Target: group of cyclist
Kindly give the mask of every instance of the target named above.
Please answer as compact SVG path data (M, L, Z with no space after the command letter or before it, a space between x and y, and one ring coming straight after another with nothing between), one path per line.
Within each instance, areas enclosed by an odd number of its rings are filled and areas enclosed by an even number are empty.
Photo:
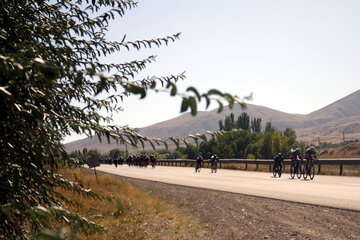
M300 164L302 164L304 160L301 154L301 150L299 148L295 148L297 149L291 150L290 158L291 160L291 167L294 167L295 171L296 172L297 172L300 166ZM315 150L314 146L312 146L305 150L305 169L308 169L313 160L317 160L316 150ZM282 153L278 153L274 158L274 168L279 168L281 173L284 160L284 157Z
M130 155L127 159L127 161L126 161L130 168L130 166L147 167L150 163L152 167L155 167L157 162L157 160L155 156L154 155L148 156L142 154L138 156L134 155Z
M217 163L219 163L219 159L217 155L218 154L213 154L210 159L211 168L211 172L214 173L218 172L217 171ZM198 156L196 160L195 171L196 172L200 172L203 162L204 161L202 156Z
M148 167L146 166L151 163L152 167L156 167L157 160L155 156L147 156L142 154L141 156L131 155L126 159L126 163L130 166ZM296 169L293 171L297 172L300 166L304 161L300 148L295 148L297 149L292 150L290 155L291 163L291 168ZM312 146L305 150L305 163L304 168L308 169L313 160L317 160L316 149ZM280 173L281 174L284 163L284 157L282 153L278 153L274 158L274 169L279 169ZM217 165L219 162L219 158L217 154L213 154L209 161L211 165L211 172L216 174L217 170ZM115 159L105 159L104 163L108 163L110 164L114 163L117 168L118 164L122 165L125 162L123 156ZM201 155L196 158L195 172L200 172L204 160Z

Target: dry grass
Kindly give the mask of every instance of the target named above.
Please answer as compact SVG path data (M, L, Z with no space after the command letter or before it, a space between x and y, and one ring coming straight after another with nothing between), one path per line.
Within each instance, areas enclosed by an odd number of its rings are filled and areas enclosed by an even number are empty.
M76 194L62 190L58 190L68 198L81 204L81 207L67 206L70 211L76 212L88 219L107 228L107 232L102 234L96 233L87 236L83 235L80 239L190 239L199 237L198 234L204 229L197 220L191 217L182 216L181 207L184 205L180 203L168 203L160 196L151 196L146 192L135 188L128 183L124 182L109 175L99 176L97 182L94 175L86 174L84 170L80 169L74 170L63 170L62 174L71 179L75 174L82 183L85 188L90 188L95 192L104 195L111 196L115 196L121 200L117 203L104 200L95 200L91 198L85 198Z
M321 158L325 159L326 158L360 158L360 142L354 142L341 147L333 148L321 149Z

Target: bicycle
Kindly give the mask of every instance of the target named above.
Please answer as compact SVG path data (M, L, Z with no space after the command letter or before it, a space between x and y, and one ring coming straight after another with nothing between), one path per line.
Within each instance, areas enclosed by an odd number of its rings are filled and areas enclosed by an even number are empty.
M300 160L299 159L298 157L295 161L295 165L292 165L290 169L290 175L293 180L295 176L296 173L297 178L300 179L302 174L301 168L302 169Z
M156 168L155 167L157 164L157 159L153 156L151 156L150 159L151 164L152 168Z
M310 163L305 166L304 165L303 172L303 177L305 181L309 175L310 180L314 180L313 179L315 175L315 169L314 164L312 159L309 159Z
M275 179L277 174L278 175L280 179L282 173L281 171L280 164L283 164L281 163L275 163L273 169L273 176Z
M216 163L211 163L211 173L216 173L217 171L217 163L215 162Z
M196 173L200 173L202 165L201 167L201 163L196 163L195 167L195 171Z

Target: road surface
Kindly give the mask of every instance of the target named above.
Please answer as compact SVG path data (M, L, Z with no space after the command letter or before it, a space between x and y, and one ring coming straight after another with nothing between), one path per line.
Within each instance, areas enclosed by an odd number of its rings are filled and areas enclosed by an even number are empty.
M210 169L203 168L200 173L195 173L194 168L184 167L174 167L158 166L155 168L147 167L149 168L130 167L126 165L116 167L113 165L104 165L96 168L98 170L127 177L163 182L173 184L217 190L276 199L326 206L360 211L360 177L333 176L315 175L315 180L291 179L289 174L283 174L281 178L274 178L270 172L262 172L242 171L219 169L216 174L210 172Z

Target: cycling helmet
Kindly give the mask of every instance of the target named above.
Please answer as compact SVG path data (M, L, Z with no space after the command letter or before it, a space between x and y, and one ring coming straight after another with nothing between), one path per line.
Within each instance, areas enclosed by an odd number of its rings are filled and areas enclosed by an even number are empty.
M281 156L282 156L282 153L279 153L276 155Z
M312 146L311 145L310 149L314 149L316 147Z
M298 148L296 148L296 151L300 151L300 149Z

